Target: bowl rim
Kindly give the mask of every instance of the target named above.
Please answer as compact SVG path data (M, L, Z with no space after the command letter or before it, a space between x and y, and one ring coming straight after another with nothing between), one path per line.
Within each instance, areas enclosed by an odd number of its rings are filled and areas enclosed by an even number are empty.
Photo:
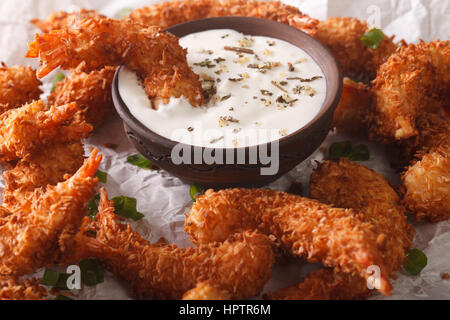
M192 148L232 150L239 152L243 149L247 152L251 148L258 148L264 145L267 147L278 140L280 151L284 145L288 145L300 135L306 131L329 112L335 110L340 100L343 86L343 76L340 66L335 57L324 44L301 30L286 24L267 19L242 16L225 16L193 20L175 25L162 30L176 35L185 30L187 25L193 26L200 30L183 34L183 36L192 33L215 29L231 29L242 32L233 28L236 22L247 24L247 25L254 24L267 28L274 27L289 30L305 40L306 45L308 42L319 48L324 55L328 57L327 61L331 61L331 70L327 73L321 68L327 81L327 85L325 99L321 106L320 111L306 124L288 135L275 140L255 145L229 148L225 147L212 147L192 145L175 141L160 135L147 127L133 115L126 104L121 97L119 89L119 74L125 64L118 67L113 78L112 93L114 106L119 115L128 127L135 131L139 136L149 137L153 142L167 146L171 149L176 145L182 145L182 147ZM328 81L328 77L335 77L334 82L338 85L333 88L329 88L328 83L333 81ZM333 90L332 98L327 102L327 98L329 90ZM306 51L304 47L291 43L297 47ZM310 55L318 65L315 56ZM208 24L212 25L209 28L203 27ZM272 37L277 39L289 42L288 40ZM260 35L265 36L263 31Z

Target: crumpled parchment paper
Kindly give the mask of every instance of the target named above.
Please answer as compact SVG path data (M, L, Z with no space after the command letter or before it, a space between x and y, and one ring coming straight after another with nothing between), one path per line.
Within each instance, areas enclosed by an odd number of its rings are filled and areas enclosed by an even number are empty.
M106 187L110 196L124 195L137 198L139 211L145 214L145 219L132 223L136 230L153 242L163 237L169 242L184 246L191 245L183 229L185 213L191 205L189 186L184 184L178 179L163 171L144 170L126 163L126 157L136 152L125 136L121 121L116 114L112 114L103 126L95 131L92 137L86 140L86 150L91 146L97 147L104 156L100 169L108 173L108 181ZM409 42L416 42L421 38L428 41L438 38L448 39L450 27L450 0L372 0L368 1L346 0L289 0L285 3L297 6L303 11L319 19L325 19L332 16L352 16L369 21L373 25L380 27L389 35L396 35L396 39L404 39ZM69 11L81 8L96 9L110 17L118 17L124 8L136 8L157 2L158 1L92 0L18 0L0 2L0 60L5 61L8 65L19 64L38 66L38 61L24 58L27 48L27 44L38 30L27 22L33 18L45 18L52 11L65 10ZM428 265L417 278L400 272L398 279L393 281L394 290L391 298L377 294L371 299L450 299L450 280L443 280L441 276L443 272L450 272L450 221L432 224L415 224L416 228L414 246L424 251L428 258ZM266 292L296 283L304 276L319 266L295 260L275 264L272 278L265 287ZM77 299L130 299L128 285L122 281L114 279L108 272L105 277L105 282L94 287L86 287L74 293ZM317 159L322 160L324 155L319 149L312 156L290 172L269 186L274 189L287 190L292 182L301 182L306 193L310 175ZM382 147L367 142L351 139L355 143L366 143L371 151L371 159L363 164L383 174L394 184L399 184L399 177L390 167ZM351 138L331 133L322 146L326 148L333 142ZM47 94L50 90L52 74L44 79L44 87ZM109 142L119 146L114 151L104 146ZM3 182L0 178L0 193L3 189ZM39 270L36 275L41 276L44 270Z

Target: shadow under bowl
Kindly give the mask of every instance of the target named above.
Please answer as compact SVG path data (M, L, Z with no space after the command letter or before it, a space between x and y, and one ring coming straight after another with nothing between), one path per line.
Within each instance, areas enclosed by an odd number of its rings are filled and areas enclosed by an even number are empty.
M218 17L191 21L165 29L179 38L189 34L214 29L233 29L246 35L270 37L286 41L300 48L310 55L319 66L325 76L326 86L326 96L319 112L310 122L293 133L278 140L278 171L274 174L262 174L261 169L276 165L274 163L268 164L258 157L255 163L248 163L249 156L253 154L255 148L247 147L228 149L189 146L173 141L158 134L149 129L133 116L120 96L119 89L118 76L122 67L117 70L113 82L112 91L113 101L116 109L123 121L127 136L140 153L156 165L189 184L195 183L214 188L237 187L257 187L265 185L275 180L296 166L312 154L325 139L331 127L334 111L340 99L342 90L342 75L339 67L334 57L324 45L304 32L284 24L265 19L245 17ZM172 157L172 151L176 145L181 146L184 152L190 152L190 158L194 159L194 152L205 154L221 155L222 160L212 164L206 163L203 156L200 163L185 163L177 164ZM246 163L227 164L231 161L226 161L227 152L234 154L234 159L240 154L245 154ZM272 151L270 142L262 145L256 146L256 152L262 147L267 148L269 156Z

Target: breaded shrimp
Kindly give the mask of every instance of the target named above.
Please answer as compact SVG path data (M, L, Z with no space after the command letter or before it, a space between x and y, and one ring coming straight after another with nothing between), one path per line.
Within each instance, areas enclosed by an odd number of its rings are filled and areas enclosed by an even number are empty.
M395 52L397 45L393 43L393 37L386 37L381 41L380 46L376 49L369 48L362 43L361 38L370 29L365 21L361 21L355 18L345 17L334 17L324 21L319 22L316 38L327 46L334 55L341 66L344 75L359 78L362 80L371 80L375 78L379 66L385 62L389 56Z
M301 282L295 285L290 286L272 293L265 295L264 298L270 300L337 300L364 299L368 297L370 293L365 279L348 273L337 273L330 269L319 269L312 272Z
M0 114L10 109L19 107L26 103L30 103L34 100L38 100L42 92L39 87L41 83L36 76L36 71L30 67L20 66L7 67L2 61L2 65L0 68Z
M265 283L269 280L274 259L273 245L267 237L256 232L248 232L232 235L224 243L212 243L186 249L163 243L151 244L132 229L130 225L117 222L119 217L114 214L114 208L112 202L108 200L106 191L102 188L99 210L94 221L86 217L80 231L73 241L72 248L67 251L69 255L65 260L72 261L88 256L95 257L103 261L112 271L115 275L128 281L136 298L173 299L181 299L186 291L194 288L201 281L209 280L222 290L228 291L232 298L248 298L259 294ZM94 237L89 236L92 232L96 233Z
M416 123L417 117L427 109L429 105L441 100L445 102L450 94L450 41L441 41L437 40L429 43L423 41L418 44L412 44L402 47L381 66L373 83L374 87L375 101L370 120L370 132L371 138L387 143L416 136L419 132Z
M168 1L137 9L130 13L127 17L133 21L148 26L155 25L164 28L188 21L205 18L225 16L245 16L269 19L295 27L311 35L315 34L317 28L318 20L312 18L300 12L298 8L284 4L278 1L233 0L199 0L195 1L185 0Z
M231 234L249 229L257 229L266 234L275 236L282 245L284 249L311 262L321 262L328 267L333 267L339 271L362 275L365 279L369 276L365 269L372 265L380 266L381 273L381 281L380 291L386 294L390 293L390 286L388 278L389 269L381 259L381 254L377 237L373 225L363 220L363 215L350 209L344 209L334 208L316 201L278 191L257 189L228 189L218 191L208 190L204 195L197 197L186 220L185 229L194 243L206 243L214 241L221 241Z
M46 298L48 294L47 290L41 285L38 279L25 279L22 281L14 277L4 276L0 276L0 300L42 300Z
M78 20L89 18L94 18L98 16L105 17L99 14L96 10L87 10L83 8L78 12L72 12L70 13L62 11L58 12L53 12L49 15L47 19L43 20L37 19L32 19L30 22L40 29L44 33L50 33L51 31L58 30L75 25Z
M79 107L85 110L86 121L91 124L96 128L102 123L105 118L113 109L111 90L112 82L116 68L108 66L98 71L84 72L86 63L82 62L76 69L71 70L70 77L63 80L57 83L56 88L48 97L49 104L56 105L61 105L73 102L76 102Z
M29 45L30 47L27 57L40 57L42 65L38 72L38 77L43 77L58 66L64 69L74 68L84 61L86 65L86 72L102 68L106 66L117 66L124 63L131 69L136 71L141 80L149 98L159 98L166 102L172 97L185 96L193 106L202 105L204 101L201 84L198 76L190 68L187 62L186 55L187 51L180 46L176 37L156 27L146 27L128 20L117 20L98 17L79 21L74 27L55 31L48 34L36 35L35 41Z
M342 158L339 162L327 161L321 164L311 176L310 185L311 197L325 203L342 208L351 208L363 212L365 220L375 226L375 230L377 234L377 241L382 254L382 259L390 276L394 275L395 271L399 270L405 261L407 253L411 246L414 233L414 228L406 222L405 209L401 204L399 197L384 177L372 170L359 164Z
M407 252L411 248L414 231L413 227L406 222L405 210L401 205L398 196L383 176L359 164L343 159L338 162L327 161L321 164L311 176L310 187L312 197L326 203L339 207L356 209L363 213L365 220L375 226L375 230L378 235L377 240L382 256L383 262L391 277L395 277L395 271L399 270L405 261ZM365 279L355 274L335 272L329 269L321 269L311 273L299 284L280 290L267 296L271 299L339 299L360 299L368 297L370 293Z
M333 125L337 130L338 132L342 132L354 135L367 136L368 129L366 121L368 114L370 111L373 100L373 95L369 87L361 82L356 82L348 78L344 78L343 85L343 90L340 102L334 113L333 120Z
M3 178L5 182L5 186L3 196L3 206L7 209L12 212L20 211L21 206L26 202L32 200L34 189L50 185L55 185L63 180L66 174L72 175L80 168L83 163L84 157L84 149L81 143L79 143L50 145L41 152L27 156L19 161L14 168L3 173Z
M22 207L19 213L4 213L0 219L0 274L19 276L32 273L37 269L52 263L58 255L58 239L68 230L79 226L85 213L86 202L92 197L98 179L94 177L102 157L94 150L90 158L86 160L82 167L69 179L54 186L49 186L45 189L41 188L35 190L31 201Z
M74 102L63 106L52 106L49 108L44 102L40 100L25 105L19 108L10 110L0 115L0 161L10 161L25 157L32 153L43 149L53 144L74 142L86 137L92 130L92 126L85 122L82 112Z
M424 156L418 161L410 166L403 175L402 178L404 185L404 195L403 202L407 208L414 214L417 220L424 220L436 222L450 219L450 144L445 144L436 148Z
M403 158L408 162L413 161L417 153L422 156L441 145L450 145L450 115L447 114L444 107L439 102L433 107L418 114L416 121L416 126L418 131L418 135L408 139L400 140L398 143L400 146Z
M185 300L230 300L231 296L228 292L215 286L211 281L203 281L198 283L196 287L188 291L183 295L182 299Z

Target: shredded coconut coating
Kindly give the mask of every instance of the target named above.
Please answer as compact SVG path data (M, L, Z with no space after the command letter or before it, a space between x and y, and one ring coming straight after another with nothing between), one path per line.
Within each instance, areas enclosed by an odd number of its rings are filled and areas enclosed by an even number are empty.
M49 107L41 100L23 106L19 108L10 110L0 115L0 161L10 161L23 158L52 144L76 142L86 137L92 130L92 126L85 122L82 112L76 104L72 103L61 106L53 106Z
M69 179L54 186L47 186L47 188L39 188L35 190L31 201L21 207L19 212L10 213L2 207L0 218L0 274L19 276L32 273L39 268L53 263L59 253L58 242L61 235L79 226L84 215L86 203L93 195L98 179L93 177L97 170L102 157L94 150L90 158L86 160L82 167Z
M197 198L186 220L185 229L194 243L208 243L214 241L222 241L229 235L243 230L256 229L266 234L275 236L281 244L284 249L311 262L321 262L328 267L333 267L338 271L361 275L362 277L367 278L366 268L372 265L380 266L381 273L381 292L389 294L391 288L388 278L388 268L382 260L374 227L371 223L365 221L362 214L351 209L334 208L317 201L282 192L265 189L242 189L221 190L216 192L209 190L203 195Z

